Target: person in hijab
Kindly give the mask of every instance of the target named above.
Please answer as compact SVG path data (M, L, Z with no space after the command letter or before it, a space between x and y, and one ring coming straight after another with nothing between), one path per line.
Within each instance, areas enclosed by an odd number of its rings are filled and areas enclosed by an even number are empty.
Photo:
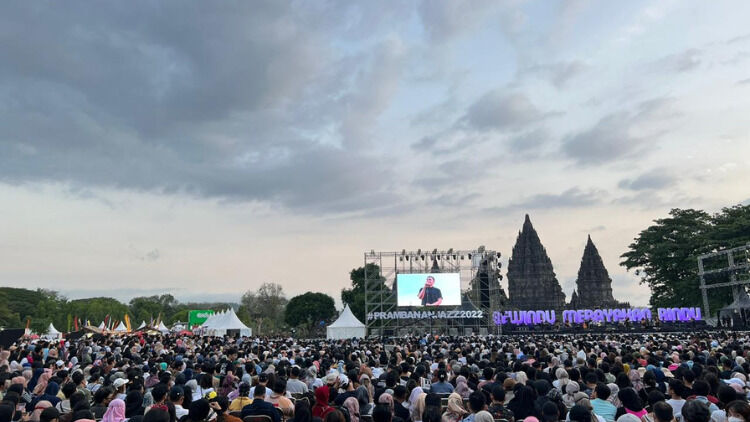
M580 387L578 383L574 381L570 381L566 386L566 394L563 395L563 402L568 409L572 408L576 403L578 401L589 396L580 391Z
M37 379L32 390L32 394L36 396L40 396L40 395L44 394L51 376L51 372L43 372ZM32 380L33 382L33 377Z
M464 399L468 399L469 395L473 392L469 387L465 376L461 375L456 378L456 387L454 391L460 395Z
M553 381L553 387L558 389L561 393L565 391L566 384L570 382L569 375L564 368L558 368L555 372L556 380Z
M618 408L621 407L621 403L619 400L618 395L620 388L617 384L613 383L610 383L606 385L610 388L611 393L608 399L608 401Z
M487 411L480 411L475 414L474 418L474 422L494 422L494 420L491 414Z
M358 403L359 401L359 406L360 414L365 415L369 415L372 410L372 404L370 400L370 395L366 386L360 385L356 391L356 396Z
M39 422L41 414L44 410L48 408L53 407L50 401L44 400L40 400L35 404L34 410L30 416L30 422Z
M418 390L421 392L416 395L413 401L410 400L411 404L410 414L412 422L422 422L422 415L424 411L425 405L425 399L427 395L422 390L419 386L412 391L412 396L409 397L412 398L414 391Z
M644 388L640 373L639 371L635 369L631 369L629 373L628 374L628 379L629 379L632 386L636 391L637 392Z
M37 398L36 402L44 400L48 401L54 406L55 406L62 401L58 396L60 389L59 385L55 381L51 381L46 383L46 387L43 394ZM39 384L36 385L39 386Z
M102 418L102 422L123 422L126 417L126 406L125 401L119 399L115 399L110 402L106 412L105 413Z
M33 370L33 374L28 372L27 370L23 370L23 376L27 378L28 382L27 383L27 387L30 391L34 391L38 382L38 381L45 372L44 368L38 368ZM43 387L42 389L41 391L43 391Z
M312 416L318 418L324 419L327 415L336 409L328 405L329 401L329 388L326 386L322 386L317 388L316 388L314 393L315 397L315 403L312 408Z
M359 378L360 385L366 387L369 393L370 397L370 398L369 402L373 402L375 394L374 386L373 385L370 378L367 374L362 374Z
M459 394L454 392L449 395L446 409L441 418L442 422L457 422L462 420L469 412L464 408L463 404L463 400Z
M392 418L397 418L400 420L402 419L395 415L395 401L392 395L388 393L382 393L378 399L378 404L388 405L389 409L390 409Z
M360 405L358 399L354 397L349 397L343 402L343 407L347 409L349 416L351 422L359 422L360 418Z

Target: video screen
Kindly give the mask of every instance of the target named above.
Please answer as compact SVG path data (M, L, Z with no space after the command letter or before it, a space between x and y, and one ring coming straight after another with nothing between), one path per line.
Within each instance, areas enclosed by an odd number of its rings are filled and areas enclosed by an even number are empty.
M460 277L459 273L422 273L418 274L397 274L397 306L454 306L461 305L461 294Z

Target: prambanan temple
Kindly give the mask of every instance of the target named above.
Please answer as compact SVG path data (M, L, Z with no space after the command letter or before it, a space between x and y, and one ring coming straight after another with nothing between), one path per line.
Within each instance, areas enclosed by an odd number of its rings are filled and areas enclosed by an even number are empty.
M521 310L551 310L597 308L605 308L621 306L613 297L611 285L612 281L593 242L589 236L583 255L576 283L576 291L574 291L570 302L566 302L566 298L556 277L552 263L527 214L522 229L519 233L509 261L507 273L509 292L509 307Z

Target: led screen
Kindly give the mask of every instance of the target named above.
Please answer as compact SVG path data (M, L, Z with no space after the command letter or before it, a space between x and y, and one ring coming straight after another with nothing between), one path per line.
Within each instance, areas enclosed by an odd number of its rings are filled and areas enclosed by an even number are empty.
M397 274L397 302L398 306L456 306L461 304L461 298L460 275L457 273L422 273L418 274Z

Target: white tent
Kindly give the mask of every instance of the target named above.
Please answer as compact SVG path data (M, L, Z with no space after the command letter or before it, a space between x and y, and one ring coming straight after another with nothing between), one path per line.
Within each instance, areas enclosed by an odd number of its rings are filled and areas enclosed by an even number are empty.
M137 328L137 330L140 330L145 328L146 326L145 320L144 322L143 319L141 323Z
M164 324L161 320L157 328L156 329L163 334L165 334L169 332L169 330Z
M123 322L121 320L118 325L113 331L118 332L127 332L127 328Z
M240 336L252 336L252 330L240 321L233 309L229 308L227 311L216 313L207 319L201 326L204 335L221 336L235 332L238 332Z
M366 326L356 318L351 311L347 304L344 309L339 316L338 319L327 327L327 339L335 339L364 338L366 335Z
M56 339L60 337L61 336L61 332L60 332L54 327L52 323L50 323L46 334L45 335L46 338Z
M107 327L106 326L104 322L103 320L100 325L98 327L99 329L103 330Z

